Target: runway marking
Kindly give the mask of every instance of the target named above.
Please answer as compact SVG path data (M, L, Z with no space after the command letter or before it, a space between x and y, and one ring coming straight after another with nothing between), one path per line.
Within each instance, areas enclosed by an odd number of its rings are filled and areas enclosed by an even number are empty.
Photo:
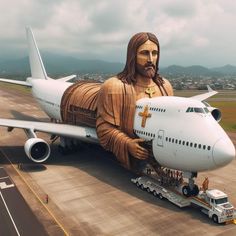
M7 183L3 181L1 182L0 183L0 189L2 189L11 188L15 186L14 184L7 184ZM8 177L2 177L4 178L0 178L1 179L11 179Z
M48 212L55 221L59 227L60 227L63 232L64 232L65 236L69 236L69 232L68 234L62 225L56 218L50 210L43 202L41 199L32 188L27 182L23 176L13 164L5 153L1 148L0 151L3 155L9 162L13 168L18 174L22 179L24 182L35 196L42 205Z
M18 236L20 236L20 234L13 219L11 214L6 203L2 194L0 190L0 195L4 204L9 215L15 229Z
M10 179L9 176L4 176L6 177L1 177L0 180L5 179Z

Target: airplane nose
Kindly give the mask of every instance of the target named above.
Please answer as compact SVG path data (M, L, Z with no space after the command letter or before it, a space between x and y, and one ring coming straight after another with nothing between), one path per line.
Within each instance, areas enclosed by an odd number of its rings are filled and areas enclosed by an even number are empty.
M221 167L226 165L232 161L235 157L235 149L233 143L230 141L232 140L220 139L215 144L213 148L213 160L215 163L217 167Z

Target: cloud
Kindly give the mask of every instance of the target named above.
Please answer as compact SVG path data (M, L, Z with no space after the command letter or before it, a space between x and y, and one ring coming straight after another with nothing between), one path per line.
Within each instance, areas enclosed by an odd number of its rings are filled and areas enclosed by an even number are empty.
M93 0L89 1L83 0L54 0L50 1L24 0L20 1L14 0L0 2L1 13L0 26L1 30L0 43L0 49L1 55L21 56L27 53L24 27L30 25L33 29L38 43L41 50L64 53L86 59L98 59L124 62L126 53L127 44L131 36L136 33L142 31L150 31L157 35L160 41L161 47L161 63L166 65L173 64L180 62L184 64L198 64L211 65L213 61L216 65L228 64L226 63L236 64L236 49L234 45L236 38L234 31L234 27L236 9L235 2L231 0L225 1L221 0L213 1L195 0L191 1L187 0L169 0L161 1L151 0L147 1L143 0L99 0L101 1ZM204 52L207 56L203 57Z

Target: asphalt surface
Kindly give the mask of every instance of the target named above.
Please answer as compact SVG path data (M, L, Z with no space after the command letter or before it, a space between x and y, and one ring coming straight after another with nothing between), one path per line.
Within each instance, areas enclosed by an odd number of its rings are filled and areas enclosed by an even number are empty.
M51 158L43 165L32 164L26 156L23 148L26 138L23 131L15 129L9 134L5 128L0 128L0 149L15 166L22 162L24 167L21 173L39 197L48 194L49 198L48 208L60 222L69 235L150 235L182 235L208 235L213 236L236 235L236 225L216 225L196 208L189 208L181 209L167 201L162 201L136 187L130 180L135 175L121 167L111 160L111 156L100 148L94 145L86 146L74 154L63 156L57 151L57 144L52 145L52 151ZM0 89L0 117L5 118L11 117L42 120L47 119L45 115L29 95L9 89ZM196 182L200 185L207 175L210 180L210 187L219 189L227 193L232 204L236 206L236 161L234 160L231 164L215 171L200 173ZM7 169L10 165L4 156L0 154L0 161ZM48 231L52 224L44 221L44 216L40 221ZM26 190L24 197L31 206L31 196ZM48 235L64 235L55 230L56 224ZM230 134L235 144L236 134ZM41 211L35 210L37 217L41 215ZM35 208L39 209L39 205L35 203ZM42 136L48 141L48 137Z
M5 236L18 235L18 236L22 235L26 236L31 235L37 236L48 235L41 224L33 213L28 205L5 170L0 166L0 235Z

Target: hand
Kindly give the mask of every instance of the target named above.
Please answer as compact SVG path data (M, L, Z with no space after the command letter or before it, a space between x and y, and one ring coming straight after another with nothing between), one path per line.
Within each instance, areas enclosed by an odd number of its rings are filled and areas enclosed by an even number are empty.
M148 151L146 149L139 145L139 143L146 141L142 139L134 139L128 143L128 150L131 155L136 158L139 159L143 160L148 158L149 154L148 156Z

